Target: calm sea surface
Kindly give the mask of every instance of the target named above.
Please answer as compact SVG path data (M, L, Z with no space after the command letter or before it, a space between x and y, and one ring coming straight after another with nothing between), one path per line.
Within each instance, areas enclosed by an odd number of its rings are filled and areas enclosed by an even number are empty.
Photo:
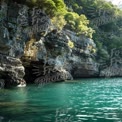
M17 88L4 90L0 90L0 122L122 122L122 78L113 78L111 79L82 79L70 82L54 83L45 85L43 87L35 85L30 85L25 88Z

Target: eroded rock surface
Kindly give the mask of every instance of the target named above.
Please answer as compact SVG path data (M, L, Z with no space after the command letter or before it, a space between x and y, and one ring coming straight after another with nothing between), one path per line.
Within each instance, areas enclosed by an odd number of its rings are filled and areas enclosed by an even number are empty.
M24 77L27 83L37 81L38 78L43 79L42 82L46 81L47 82L54 81L52 82L66 80L75 78L88 77L94 77L99 76L99 67L95 61L96 51L96 46L93 40L82 36L78 37L75 33L68 30L64 29L60 32L52 27L50 18L46 15L44 11L36 7L32 8L22 4L13 3L1 2L1 8L0 13L2 17L0 19L0 58L0 75L1 83L4 82L8 84L19 84ZM25 72L23 71L25 66Z
M21 61L19 60L21 59L14 58L6 55L0 54L0 60L1 58L0 63L0 79L4 79L0 82L3 82L3 84L1 84L1 86L2 88L4 83L4 87L5 86L10 86L14 85L16 86L20 83L24 76L25 75L24 68Z

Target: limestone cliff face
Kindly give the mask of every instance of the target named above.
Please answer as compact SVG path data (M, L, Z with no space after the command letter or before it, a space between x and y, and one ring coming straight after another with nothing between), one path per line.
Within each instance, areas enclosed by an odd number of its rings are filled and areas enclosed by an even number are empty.
M36 41L39 40L40 36L40 32L47 31L50 24L50 21L46 14L39 9L35 8L37 7L31 9L25 5L9 2L10 1L6 2L2 1L1 3L0 1L0 60L0 82L1 86L3 87L3 84L13 84L15 82L16 85L23 81L23 78L25 74L24 69L24 67L20 59L25 56L26 57L27 57L29 61L32 60L36 60L37 58L36 59L37 48L32 44ZM41 16L41 21L40 19ZM45 19L46 17L46 21Z
M74 44L74 48L72 48L72 54L69 59L70 59L71 64L72 68L72 74L74 78L89 77L95 77L99 76L99 67L97 62L95 62L96 50L96 45L93 40L82 36L80 37L76 36L76 34L68 30L63 31L68 35L73 42Z
M21 61L19 60L21 59L11 57L6 55L0 54L0 86L2 87L6 86L8 87L13 85L15 86L20 83L20 82L23 78L25 74L24 72L24 68Z
M96 52L96 46L93 40L85 37L79 37L74 33L70 31L65 29L59 32L59 31L53 28L49 17L45 13L45 12L36 7L30 8L25 5L14 3L1 2L0 15L0 72L1 86L5 86L2 84L19 84L24 77L27 82L33 82L39 77L42 79L46 79L49 81L58 81L75 78L87 77L91 77L98 76L98 69L97 64L94 59Z
M57 73L61 75L59 76L62 77L62 75L66 75L60 80L65 80L74 78L91 77L97 77L99 74L99 72L97 64L94 60L95 56L95 52L96 46L92 39L83 37L85 38L78 37L70 33L71 34L66 34L67 30L64 30L60 32L56 31L58 30L55 30L48 32L47 35L46 35L38 41L34 43L38 48L37 56L37 60L35 60L32 64L32 62L24 67L26 67L26 80L27 80L29 76L33 76L28 80L33 82L36 78L40 77L40 79L46 79L50 78L50 81L52 77L55 79L53 76L57 74ZM77 40L73 39L74 38L77 38ZM67 77L66 74L69 74ZM70 36L73 36L73 38L72 37Z
M8 3L2 2L1 1L0 18L0 88L6 86L16 85L20 83L22 80L25 74L24 72L24 68L22 64L22 63L18 57L20 57L23 52L23 42L21 42L17 41L16 36L15 24L12 24L10 19L10 21L9 22L10 17L8 11L10 9L7 4Z

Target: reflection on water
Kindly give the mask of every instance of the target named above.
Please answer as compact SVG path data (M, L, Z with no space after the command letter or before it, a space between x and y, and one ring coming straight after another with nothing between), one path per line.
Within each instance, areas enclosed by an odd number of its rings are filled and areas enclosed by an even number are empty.
M71 82L59 83L49 84L43 87L37 88L37 86L29 86L26 88L17 88L9 90L1 90L0 93L0 122L55 122L122 122L122 79L120 78L114 78L110 79L82 79L78 81Z

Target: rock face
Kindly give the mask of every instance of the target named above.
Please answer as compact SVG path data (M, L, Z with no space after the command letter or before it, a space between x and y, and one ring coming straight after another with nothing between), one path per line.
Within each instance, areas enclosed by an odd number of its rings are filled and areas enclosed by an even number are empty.
M18 83L22 82L23 78L25 74L24 72L24 68L21 61L20 62L19 56L20 58L22 54L23 56L24 48L24 40L23 42L19 42L17 38L17 30L15 29L16 27L16 23L14 23L15 21L16 13L14 12L15 14L11 13L11 8L4 1L0 3L2 4L1 5L0 16L1 14L0 23L0 80L1 78L0 83L1 87L15 85L20 84ZM10 12L13 16L11 18L10 14ZM17 9L16 7L15 9Z
M77 62L74 62L73 64L72 73L74 77L75 78L90 77L98 77L99 75L99 70L97 65L98 64L94 62L93 59L89 58L86 60L82 58L80 59L81 58L78 59L77 57Z
M82 37L77 37L76 34L68 30L63 31L68 35L73 42L74 44L74 48L72 48L72 54L69 58L69 62L71 62L70 64L72 68L71 69L72 74L74 78L91 77L95 77L99 76L99 69L98 65L95 61L94 58L95 60L95 54L96 56L95 50L96 52L96 46L93 40L88 38Z
M16 85L20 83L24 77L27 83L34 82L39 83L39 78L41 82L52 82L59 81L76 78L87 77L94 77L98 76L99 72L97 65L95 61L96 50L96 46L93 40L82 36L78 37L75 33L65 29L59 32L59 31L55 29L51 29L51 22L49 17L45 14L46 13L37 7L31 8L25 5L10 2L1 2L1 6L0 15L1 15L0 22L0 75L0 81L1 87L6 86L11 84ZM25 68L25 74L24 71L24 66Z
M28 76L32 76L29 81L31 80L31 82L37 81L38 78L41 79L40 82L49 81L47 82L52 82L61 81L69 79L73 79L70 73L70 70L68 70L67 71L66 66L68 62L68 58L71 54L70 50L68 46L68 39L67 37L64 33L60 32L56 31L58 30L54 30L50 32L44 37L43 37L38 41L33 44L37 47L37 51L38 49L36 56L37 54L36 60L32 62L28 65L25 64L26 70L26 75L25 77L27 81L28 77Z
M21 82L21 78L22 80L25 74L24 71L24 67L22 65L22 61L21 63L20 59L15 58L1 54L0 55L0 80L1 78L0 83L0 87L9 86L15 85L15 86Z
M98 66L96 62L92 59L96 56L95 55L94 49L96 48L96 46L92 39L82 38L84 39L78 38L76 35L77 40L76 41L72 41L74 37L74 35L72 39L72 34L66 34L66 30L59 32L56 30L54 30L50 32L41 40L35 44L40 44L41 50L42 52L40 52L40 60L43 60L44 62L44 63L41 67L40 71L44 71L44 69L47 65L46 74L49 72L49 74L51 74L50 71L59 72L66 71L75 78L88 77L97 77L99 74ZM45 52L45 56L44 58L43 52ZM37 68L40 66L36 66ZM42 73L41 76L43 76ZM42 64L41 62L40 64ZM49 75L48 76L49 78Z
M4 0L0 3L0 48L0 72L1 86L3 87L4 85L11 84L18 84L23 81L23 78L25 74L24 71L24 65L23 67L21 60L20 62L20 58L26 54L27 54L28 57L33 54L33 56L36 52L34 51L37 49L33 49L33 45L32 44L40 38L40 35L39 34L44 31L45 33L48 29L50 24L50 20L46 14L44 12L37 8L36 7L31 9L25 5L15 3L11 1L12 2L4 2ZM26 51L25 53L25 49L27 49ZM5 81L4 82L4 83L1 82ZM29 41L30 39L30 43Z
M121 77L122 75L122 65L117 66L115 65L111 66L110 66L100 71L100 76L103 77Z

